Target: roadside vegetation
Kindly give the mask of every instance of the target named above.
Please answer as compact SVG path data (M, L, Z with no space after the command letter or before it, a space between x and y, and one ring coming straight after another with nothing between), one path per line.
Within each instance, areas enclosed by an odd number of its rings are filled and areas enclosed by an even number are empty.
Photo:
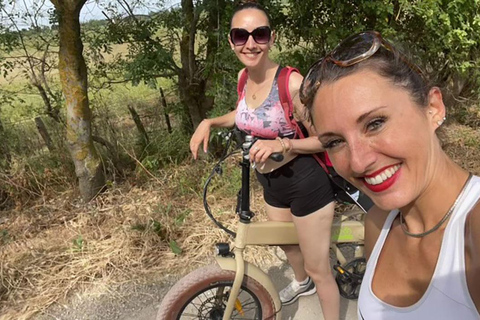
M88 135L71 125L65 93L72 89L60 81L58 11L46 10L42 1L35 1L32 8L15 7L17 11L10 13L7 1L0 0L0 170L0 319L28 319L56 303L64 303L73 292L106 292L112 285L132 281L159 281L167 274L180 274L211 259L213 243L228 240L227 236L210 222L202 209L202 186L223 146L220 136L213 133L208 155L195 162L190 157L188 144L191 132L203 118L224 113L235 105L236 77L240 68L227 43L229 20L235 2L224 0L188 1L167 10L158 1L98 1L104 8L105 20L85 22L80 27L84 51L77 53L85 60L88 104L83 106L81 120L90 131ZM263 1L271 13L278 39L274 53L282 65L298 66L302 72L341 39L355 31L375 29L406 47L412 59L430 67L425 72L439 75L433 81L442 87L449 110L444 134L445 148L455 161L476 174L480 174L480 12L476 1L413 2L407 1L280 1ZM214 182L209 200L217 217L228 226L235 223L234 211L241 173L234 158L226 164L222 178ZM71 147L79 140L93 146L91 157L97 157L103 181L100 189L86 197L78 169L79 163ZM276 258L271 250L251 249L248 259L260 262ZM263 219L261 190L255 185L252 198L254 211ZM134 15L135 7L156 8L148 15ZM41 16L51 19L48 25L38 24ZM86 1L71 1L82 7Z

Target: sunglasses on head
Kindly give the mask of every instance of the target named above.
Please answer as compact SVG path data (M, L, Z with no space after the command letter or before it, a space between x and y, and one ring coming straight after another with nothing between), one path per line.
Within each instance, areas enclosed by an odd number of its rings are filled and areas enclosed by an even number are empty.
M250 32L242 28L232 28L230 31L230 38L233 44L236 46L244 45L248 40L251 35L257 44L266 44L270 41L271 37L271 30L269 26L262 26L257 28Z
M393 53L398 52L390 43L383 39L380 33L375 31L367 31L350 36L341 42L337 47L324 57L315 62L309 69L302 83L300 90L300 98L302 103L306 105L310 103L321 84L319 79L324 66L328 61L340 67L349 67L365 60L373 56L381 47ZM422 72L420 68L410 62L401 54L399 54L401 60L409 66L411 70L415 71L422 76Z

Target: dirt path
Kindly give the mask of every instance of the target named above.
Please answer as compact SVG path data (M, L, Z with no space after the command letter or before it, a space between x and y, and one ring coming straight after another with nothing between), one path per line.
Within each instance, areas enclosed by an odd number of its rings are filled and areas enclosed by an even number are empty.
M47 313L34 317L33 320L120 320L154 320L160 303L163 297L175 281L171 278L159 283L155 283L147 285L143 284L128 283L113 289L109 292L96 297L94 296L78 296L74 298L66 305L57 305L49 309Z
M58 305L52 308L46 314L32 318L36 320L154 320L161 300L168 290L175 282L176 278L168 277L161 282L147 285L130 283L118 287L110 293L95 297L76 297L67 305L62 306ZM313 296L303 297L293 304L282 309L282 320L321 320L323 317L317 297ZM268 267L267 272L272 278L277 288L282 288L290 281L291 271L287 265L282 263ZM341 320L356 320L356 301L341 299Z

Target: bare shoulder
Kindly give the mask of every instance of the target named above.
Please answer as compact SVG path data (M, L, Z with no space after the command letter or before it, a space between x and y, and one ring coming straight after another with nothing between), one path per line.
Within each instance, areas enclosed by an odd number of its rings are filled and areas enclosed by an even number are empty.
M473 260L478 260L478 266L480 269L480 201L478 201L468 215L466 223L466 243L470 248L472 255Z
M300 88L301 84L303 80L303 76L298 72L292 72L290 75L289 82L289 86L290 92L292 95L293 91L298 92Z
M289 80L289 92L294 106L297 113L297 115L302 115L305 111L304 105L301 102L299 96L300 87L302 83L303 79L303 77L300 73L296 72L292 72L290 75ZM302 121L304 119L298 119ZM299 117L302 118L304 117Z
M466 252L469 256L469 266L467 266L467 280L470 293L473 300L478 310L480 310L480 287L476 284L480 283L480 200L477 203L468 215L465 228L465 240Z
M372 250L379 236L385 222L388 216L389 212L381 209L377 206L373 206L366 215L365 222L365 253L367 260L370 256Z

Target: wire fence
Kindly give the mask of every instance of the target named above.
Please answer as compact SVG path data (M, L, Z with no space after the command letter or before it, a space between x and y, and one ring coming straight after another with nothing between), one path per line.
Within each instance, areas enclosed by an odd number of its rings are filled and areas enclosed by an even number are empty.
M175 116L165 112L165 109L158 104L150 104L146 102L129 103L126 107L134 112L140 121L136 123L131 112L130 113L116 114L105 107L96 108L91 126L92 130L92 136L99 137L108 142L115 147L121 144L125 146L131 146L137 143L139 139L144 139L146 134L147 141L151 137L170 132L172 123L175 124ZM66 128L64 120L60 123L47 116L37 116L39 117L24 119L13 122L5 120L1 123L0 132L0 141L4 145L3 152L7 152L21 157L44 152L52 151L50 147L61 149L65 146L66 138ZM139 128L143 126L143 130Z

